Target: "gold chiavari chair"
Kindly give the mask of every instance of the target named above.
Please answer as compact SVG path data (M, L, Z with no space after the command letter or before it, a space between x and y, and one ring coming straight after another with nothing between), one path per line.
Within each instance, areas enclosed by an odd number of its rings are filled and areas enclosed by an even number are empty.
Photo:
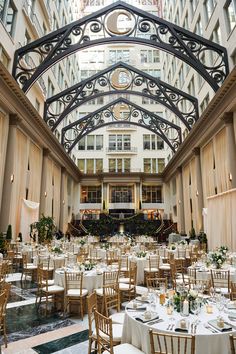
M230 281L230 298L233 302L234 301L236 300L236 282L234 282Z
M162 287L166 287L164 288L167 289L167 278L162 278L155 277L151 278L147 278L147 287L148 289L159 290L161 286Z
M230 294L230 272L229 270L215 269L211 269L211 282L213 289L214 287L215 292L221 293L227 296L231 295Z
M149 331L150 336L151 354L188 354L195 354L195 336L193 335L181 335L162 333L157 332L153 332L153 330Z
M236 336L235 336L231 334L229 335L230 343L231 354L235 354L236 352L236 343L235 345L236 341Z
M128 299L129 301L136 296L136 288L137 270L137 264L133 262L130 262L130 264L128 274L129 282L127 283L119 282L119 288L121 301L123 302L124 299Z
M8 264L8 260L3 260L0 265L0 281L5 280L6 276L8 273L8 268L9 270Z
M105 312L107 316L106 303L106 297L108 297L112 295L112 293L114 297L119 296L118 286L119 272L120 271L106 271L104 272L103 273L103 283L102 288L97 288L95 291L98 297L100 304L102 304L102 314L105 310ZM110 287L110 292L109 290ZM119 307L118 310L119 312Z
M88 319L89 341L88 354L89 354L92 352L93 348L93 344L94 342L95 351L97 348L97 342L96 331L94 331L95 327L95 323L94 312L97 307L97 296L95 292L93 292L93 293L87 296L87 305Z
M146 268L144 268L144 284L146 284L146 281L147 277L157 277L159 276L159 261L160 259L158 255L150 255L149 258L148 263L149 261L149 266ZM152 275L153 273L153 276Z
M112 320L110 318L106 317L101 314L96 310L94 312L96 331L98 350L98 354L126 354L130 353L135 354L146 354L132 345L127 343L124 343L116 345L117 343L115 335L113 332Z
M32 281L33 280L36 279L37 269L38 269L37 265L36 265L32 263L28 263L28 258L26 254L23 254L22 257L22 269L21 280L21 284L23 281L23 277L25 277L25 280L26 282L27 276L30 276Z
M67 311L68 307L70 307L70 304L76 303L80 305L80 312L82 320L83 320L84 307L83 308L85 298L88 294L88 290L87 289L83 289L83 274L81 271L80 273L76 272L65 272L65 296L64 315Z
M38 269L38 287L36 299L36 303L39 307L41 305L43 297L45 298L46 306L46 315L48 311L48 305L50 300L52 301L54 306L55 306L60 303L61 309L62 310L63 310L64 300L64 288L60 286L56 285L50 285L50 272L46 269L42 268L44 267L39 266Z

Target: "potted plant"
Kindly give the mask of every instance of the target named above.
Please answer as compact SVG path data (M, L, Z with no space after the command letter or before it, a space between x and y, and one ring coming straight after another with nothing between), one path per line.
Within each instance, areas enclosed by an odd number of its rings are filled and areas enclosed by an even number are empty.
M43 214L39 221L36 222L31 225L31 226L37 230L38 236L38 242L41 243L47 243L51 241L53 237L56 227L55 227L53 218L49 216L45 217Z
M5 255L7 251L6 248L6 241L5 241L3 233L1 231L0 236L0 252L4 255Z
M6 234L6 241L9 243L11 243L12 237L12 227L9 223Z

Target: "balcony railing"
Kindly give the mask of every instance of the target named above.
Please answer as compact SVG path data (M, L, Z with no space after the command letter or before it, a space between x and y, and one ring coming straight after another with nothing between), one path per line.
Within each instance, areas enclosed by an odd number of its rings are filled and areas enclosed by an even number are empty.
M107 149L106 147L106 152L109 153L137 153L137 147L131 147L128 149L123 149L125 148L119 149L116 148L116 149L108 147Z

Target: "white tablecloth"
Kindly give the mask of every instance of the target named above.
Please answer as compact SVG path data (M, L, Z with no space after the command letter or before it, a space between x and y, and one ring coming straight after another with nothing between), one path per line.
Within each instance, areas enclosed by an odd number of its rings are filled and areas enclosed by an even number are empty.
M157 330L161 332L171 332L166 330L169 322L168 314L167 316L165 306L157 305L156 310L159 315L164 321L150 326L141 322L136 320L135 317L140 316L141 312L126 311L123 329L122 342L132 344L141 350L146 354L151 354L149 336L149 329ZM220 333L213 333L204 327L204 324L211 320L216 318L218 314L218 310L214 308L213 314L207 314L204 306L198 318L201 321L196 330L196 350L195 354L230 354L229 335L231 333L236 334L236 330ZM194 321L196 317L192 315L185 318L191 322L190 323ZM182 318L177 312L174 315L176 319ZM229 322L228 317L224 314L226 320ZM172 331L171 333L177 333Z
M137 284L143 284L144 282L144 268L147 268L149 265L149 260L147 258L143 257L140 258L135 256L130 256L130 261L135 262L136 262L137 266Z

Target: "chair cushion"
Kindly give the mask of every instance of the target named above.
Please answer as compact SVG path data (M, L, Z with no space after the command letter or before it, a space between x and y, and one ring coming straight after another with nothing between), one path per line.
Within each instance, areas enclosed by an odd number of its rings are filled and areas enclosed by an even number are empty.
M129 283L130 279L131 278L119 278L119 282L122 283Z
M48 279L48 286L54 285L54 280L52 279ZM46 285L46 281L42 281L42 284Z
M118 345L113 348L114 354L146 354L140 350L132 345L127 343L123 343L123 344ZM109 354L109 352L108 351L104 351L103 354Z
M120 342L122 337L123 325L119 324L112 324L113 341L118 342ZM107 339L109 337L104 334L103 336L102 334L102 337ZM92 335L96 337L96 331L95 329ZM126 354L125 352L122 354Z
M136 294L141 295L149 293L148 292L148 288L146 287L140 286L136 286Z
M112 323L115 324L122 324L123 326L124 321L125 313L117 312L119 313L115 313L109 316L109 318L113 319L112 320Z
M144 271L147 272L158 272L159 270L160 269L156 268L152 267L154 268L144 268Z
M31 270L36 269L37 269L37 266L32 263L27 263L26 267L24 268L29 269L33 269Z
M64 288L60 286L56 285L51 285L53 286L48 286L48 290L47 291L46 287L44 287L41 289L45 292L51 293L55 293L59 292L57 293L64 291Z
M124 283L119 283L119 290L124 290L122 291L129 290L130 290L134 288L134 285L132 285Z
M80 289L68 289L67 294L67 296L76 297L80 296ZM82 296L86 296L88 294L88 290L86 289L82 289L81 297Z
M99 288L95 289L95 291L98 296L103 296L103 288Z

